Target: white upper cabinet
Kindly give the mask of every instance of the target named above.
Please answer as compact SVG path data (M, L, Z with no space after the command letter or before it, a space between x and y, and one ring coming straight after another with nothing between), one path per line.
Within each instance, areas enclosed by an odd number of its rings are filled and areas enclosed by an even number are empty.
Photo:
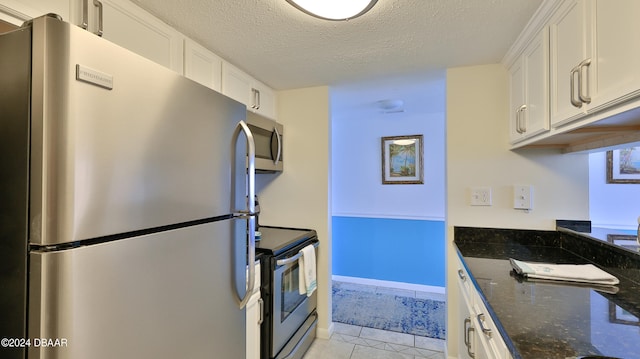
M222 59L204 47L189 39L185 39L184 58L184 75L193 80L216 91L221 92L222 82Z
M585 108L579 97L583 92L579 86L584 83L581 75L586 73L586 65L582 62L587 58L586 9L585 2L580 0L567 1L555 15L550 24L551 68L551 86L550 90L551 100L551 124L555 127L580 117L586 113Z
M183 74L183 35L129 1L119 0L100 0L102 4L103 18L103 37L115 43L179 73ZM94 0L90 0L91 5Z
M636 20L640 11L640 3L636 0L572 0L565 3L554 16L551 21L551 123L553 127L558 127L590 114L595 113L640 95L640 69L637 64L640 57L640 48L637 44L640 37L640 22Z
M254 98L256 98L257 102L253 109L249 109L253 111L267 117L275 120L277 118L276 103L276 95L273 89L258 81L254 79L252 89L253 87Z
M72 4L75 0L0 0L0 19L18 26L22 24L24 21L50 13L54 13L59 15L66 21L70 21L70 11Z
M224 61L212 52L184 36L179 32L128 0L0 0L0 19L18 25L29 19L49 13L55 13L61 16L64 20L81 27L170 69L245 104L249 110L271 119L276 119L276 94L273 90L236 67Z
M262 115L268 118L276 119L276 101L275 92L267 86L256 80L238 68L224 61L222 67L222 93L246 105L248 110Z
M183 74L183 35L147 12L127 0L20 0L0 0L0 13L6 21L19 24L23 21L49 13L55 13L61 16L64 20L82 27L115 43L179 73Z
M591 35L593 40L589 43L592 47L590 51L593 70L589 79L589 94L591 102L587 108L588 113L592 113L640 95L640 22L637 17L640 13L640 1L634 0L599 0L589 2L591 9Z
M510 109L509 116L510 140L511 144L518 142L549 130L548 79L549 74L548 67L548 29L544 28L528 45L520 56L510 69Z

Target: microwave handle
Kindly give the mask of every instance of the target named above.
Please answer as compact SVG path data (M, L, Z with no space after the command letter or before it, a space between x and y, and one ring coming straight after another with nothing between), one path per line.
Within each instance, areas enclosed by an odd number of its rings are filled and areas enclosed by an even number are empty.
M276 135L276 138L278 142L278 151L276 157L274 161L274 164L277 165L281 158L282 150L282 146L281 133L280 135L276 127L274 127L274 131Z

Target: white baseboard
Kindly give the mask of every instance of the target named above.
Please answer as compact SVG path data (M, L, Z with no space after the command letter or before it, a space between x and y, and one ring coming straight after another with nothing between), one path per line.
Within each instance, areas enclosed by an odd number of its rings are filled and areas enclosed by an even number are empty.
M352 277L347 276L333 275L332 279L336 281L343 282L366 285L386 287L398 289L410 290L434 293L441 294L446 294L446 287L432 286L422 285L410 283L399 282L379 280L366 278Z
M322 327L318 327L316 333L316 338L325 339L330 339L330 338L334 331L334 324L335 323L331 322L328 329Z

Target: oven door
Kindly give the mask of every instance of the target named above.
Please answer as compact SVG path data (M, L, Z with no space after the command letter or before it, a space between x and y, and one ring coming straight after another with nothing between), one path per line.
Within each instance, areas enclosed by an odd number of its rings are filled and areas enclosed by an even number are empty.
M287 264L279 266L276 265L274 273L273 298L272 333L273 341L271 357L275 357L293 336L315 309L317 300L317 290L309 297L299 294L299 277L301 274L297 259Z

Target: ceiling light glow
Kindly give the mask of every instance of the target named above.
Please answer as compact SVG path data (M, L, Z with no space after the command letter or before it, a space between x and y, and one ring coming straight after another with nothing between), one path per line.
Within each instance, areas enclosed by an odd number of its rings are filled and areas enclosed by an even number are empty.
M285 0L295 7L304 12L316 17L329 20L348 20L362 15L371 9L378 0Z

